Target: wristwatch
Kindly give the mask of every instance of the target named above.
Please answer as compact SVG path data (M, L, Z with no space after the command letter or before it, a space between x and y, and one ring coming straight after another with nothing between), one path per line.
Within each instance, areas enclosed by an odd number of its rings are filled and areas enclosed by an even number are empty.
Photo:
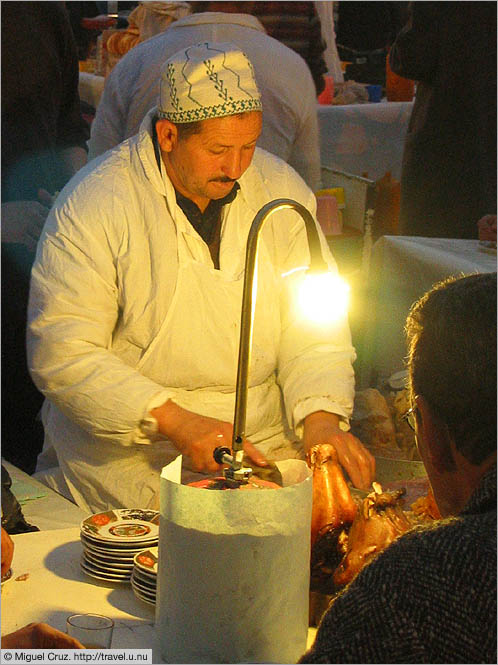
M141 432L149 437L153 437L153 436L158 434L159 428L158 422L156 418L152 415L148 415L141 420L139 424Z

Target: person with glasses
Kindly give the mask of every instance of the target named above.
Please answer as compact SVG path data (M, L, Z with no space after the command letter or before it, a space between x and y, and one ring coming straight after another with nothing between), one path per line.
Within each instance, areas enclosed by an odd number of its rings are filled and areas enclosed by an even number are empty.
M345 590L335 598L321 622L313 647L300 659L301 663L385 663L389 662L444 663L496 663L497 645L496 620L497 528L496 459L497 337L497 297L496 272L449 279L436 285L411 308L406 325L409 379L412 406L406 417L415 429L417 443L442 519L425 526L419 526L401 536L360 572Z

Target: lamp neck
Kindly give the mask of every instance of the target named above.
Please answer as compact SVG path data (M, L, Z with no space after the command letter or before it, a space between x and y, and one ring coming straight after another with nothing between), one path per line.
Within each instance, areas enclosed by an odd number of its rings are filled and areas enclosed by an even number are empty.
M254 292L254 275L259 244L260 233L266 221L271 214L279 210L288 209L293 209L301 216L305 224L308 240L310 255L310 262L309 271L314 272L323 272L329 269L322 255L320 240L315 222L310 212L301 204L291 199L276 199L263 206L256 215L249 230L246 253L241 320L237 381L232 447L234 458L241 461L242 457L241 453L245 432L249 364L251 352L254 314L254 304L256 296Z

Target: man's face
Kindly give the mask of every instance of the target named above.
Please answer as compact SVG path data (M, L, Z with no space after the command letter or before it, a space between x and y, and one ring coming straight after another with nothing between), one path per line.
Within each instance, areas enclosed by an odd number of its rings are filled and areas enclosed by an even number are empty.
M190 135L183 139L178 138L176 127L167 121L163 128L173 128L168 139L164 140L163 130L158 126L158 135L167 172L176 190L196 203L203 212L210 200L224 198L232 189L235 182L247 169L252 159L257 140L262 128L262 113L257 111L244 114L203 120L200 133Z

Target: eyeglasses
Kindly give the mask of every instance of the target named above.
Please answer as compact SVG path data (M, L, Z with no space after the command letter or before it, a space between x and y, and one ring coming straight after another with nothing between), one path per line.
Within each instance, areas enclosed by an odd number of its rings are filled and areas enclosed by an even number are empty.
M418 408L415 404L402 416L402 420L406 421L411 429L415 432L416 422L416 415Z

